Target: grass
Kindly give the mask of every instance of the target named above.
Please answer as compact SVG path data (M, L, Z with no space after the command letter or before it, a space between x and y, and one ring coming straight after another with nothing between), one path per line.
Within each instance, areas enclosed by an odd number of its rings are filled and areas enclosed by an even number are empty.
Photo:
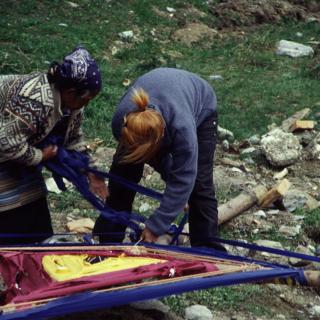
M173 311L182 316L186 307L197 304L205 304L209 309L220 311L227 311L233 310L250 312L256 316L272 316L272 312L268 308L263 306L263 304L255 305L249 302L256 298L264 294L265 289L263 287L256 285L240 285L242 286L216 288L198 291L197 294L187 293L177 296L170 296L163 299L166 304L168 304Z
M303 228L309 238L313 239L316 243L320 244L320 210L319 208L317 209L311 210L306 216L303 223Z
M197 18L199 21L215 28L216 20L209 12L205 1L195 0L186 1L152 0L77 0L78 7L73 9L67 1L59 0L2 0L0 18L0 74L16 73L21 74L47 69L49 63L54 60L61 61L62 57L79 44L85 45L98 62L102 71L104 86L103 91L86 109L85 132L88 138L102 138L107 146L114 146L115 142L111 134L110 122L117 103L126 89L123 83L124 79L133 80L140 75L156 67L165 66L183 68L196 73L207 79L214 73L223 76L223 81L211 81L217 94L220 125L234 132L236 139L247 138L255 133L264 134L271 123L279 123L298 110L307 107L313 110L312 118L319 118L320 100L319 63L308 57L293 59L275 54L276 44L281 39L297 41L306 44L311 40L317 40L320 32L320 24L288 21L282 24L264 26L235 33L227 31L219 31L219 36L210 42L204 41L190 47L170 39L173 32L196 17L184 13L185 9L192 6L204 12L207 16ZM244 308L258 315L267 314L263 306L256 309L255 299L263 293L257 286L240 286L242 287L213 289L166 299L173 309L180 312L184 306L194 303L203 303L213 308ZM60 196L51 195L49 200L56 205L56 210L62 210L68 206L77 208L80 200L78 193L70 192ZM308 215L304 228L319 227L319 210ZM133 30L135 38L130 41L119 43L119 31ZM232 196L232 190L222 191L218 196L220 200ZM165 7L174 7L178 12L171 18ZM272 240L277 234L274 229L269 235ZM297 32L303 33L303 37L297 38ZM89 209L88 216L95 216ZM117 53L111 54L116 47Z
M256 133L263 134L272 122L279 123L294 112L305 107L314 108L319 100L318 94L320 85L316 76L312 77L307 71L311 68L310 57L294 59L275 55L276 44L281 38L306 43L311 39L316 39L320 29L319 24L289 22L283 25L263 26L240 35L230 35L221 31L221 38L214 39L211 44L198 44L197 49L169 40L172 32L188 21L181 12L192 5L208 14L198 20L214 25L214 18L209 14L203 1L175 1L174 6L177 10L176 18L170 18L165 8L173 4L168 1L101 1L78 1L79 7L71 8L67 1L41 1L29 0L23 1L3 0L0 26L2 31L0 37L0 74L17 73L26 73L36 70L46 70L49 61L59 60L75 46L83 43L98 61L102 69L104 84L103 92L87 107L86 114L85 130L88 137L101 137L109 147L114 145L109 124L115 107L125 88L121 83L127 78L131 80L153 68L161 66L180 67L197 73L206 78L212 74L222 74L224 81L211 82L217 92L221 125L233 131L238 139L246 138ZM116 55L111 54L112 47L117 47L118 33L125 30L133 30L137 38L121 47ZM304 38L297 38L296 32L302 33ZM155 13L156 6L161 15ZM150 34L153 29L155 35Z

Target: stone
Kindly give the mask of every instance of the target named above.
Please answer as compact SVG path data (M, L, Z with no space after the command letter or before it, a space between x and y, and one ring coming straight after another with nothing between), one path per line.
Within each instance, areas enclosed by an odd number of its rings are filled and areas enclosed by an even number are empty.
M320 305L317 305L313 306L310 310L310 314L312 314L314 316L319 317L320 315Z
M171 7L166 7L167 12L171 13L175 13L176 11L177 10Z
M294 189L296 190L290 190L286 192L287 193L283 195L282 202L283 205L287 211L292 212L297 211L295 210L304 208L307 203L308 199L308 198L302 191L298 190Z
M254 147L251 147L247 148L241 151L241 155L248 155L246 154L250 155L256 151L256 148Z
M229 130L219 126L218 124L218 137L219 141L228 140L229 142L233 142L234 140L234 134Z
M228 140L223 140L221 146L222 144L222 149L227 152L229 151L230 145Z
M140 301L131 303L130 306L136 309L141 310L155 310L159 311L164 314L167 314L170 310L170 308L166 305L160 301L156 299L149 299L151 300Z
M254 135L252 136L248 139L249 143L253 145L257 145L259 144L261 139L259 135Z
M272 210L268 210L267 213L269 215L278 215L280 212L280 210L276 209L270 209Z
M209 80L223 80L223 77L220 75L210 75L209 78Z
M296 162L300 157L302 148L300 144L298 139L291 133L285 132L279 128L276 128L268 133L262 137L261 142L261 147L264 154L269 163L276 167L282 167L290 165Z
M125 31L121 32L118 34L120 38L124 40L128 40L132 39L134 35L132 30L127 30L129 31Z
M213 320L213 316L211 312L206 306L198 305L192 305L194 306L187 307L185 310L185 319L188 320Z
M255 211L254 216L262 218L266 218L267 217L266 213L262 210L260 210L256 212Z
M304 56L314 55L314 51L311 46L306 46L302 44L290 41L285 40L281 40L278 44L277 49L277 54L280 55L286 55L294 58Z
M279 242L268 240L258 239L260 240L255 241L256 244L260 246L270 247L271 248L278 249L282 250L283 248L282 244Z
M278 172L275 174L274 174L273 178L277 180L280 180L284 178L288 173L288 169L286 168L282 170L283 171Z
M292 226L282 226L279 228L279 232L288 237L294 237L298 235L300 233L301 229L301 225L297 224L297 225L290 227Z
M309 160L320 160L320 133L318 133L305 149L307 156L306 158Z

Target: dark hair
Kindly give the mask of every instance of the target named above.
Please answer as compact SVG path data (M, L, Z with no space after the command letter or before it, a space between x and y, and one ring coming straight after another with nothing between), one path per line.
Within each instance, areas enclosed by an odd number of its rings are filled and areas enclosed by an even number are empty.
M48 70L47 75L48 81L49 83L54 85L56 89L60 90L64 90L68 89L73 88L75 89L77 94L81 96L85 94L86 92L91 91L87 88L84 88L77 80L70 77L67 77L63 76L61 70L62 66L57 62L52 62L49 67Z

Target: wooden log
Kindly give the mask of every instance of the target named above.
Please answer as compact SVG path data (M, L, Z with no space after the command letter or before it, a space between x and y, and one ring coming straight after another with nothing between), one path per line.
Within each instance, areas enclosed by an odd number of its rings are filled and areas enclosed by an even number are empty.
M311 111L309 108L306 108L299 111L289 118L283 121L281 127L284 131L289 132L290 127L294 124L296 120L300 120L309 115Z
M260 207L265 208L266 208L275 201L281 198L288 190L290 186L290 182L286 179L283 179L278 183L270 190L264 195L263 195L259 201L259 203Z
M314 129L315 123L315 121L309 120L296 120L291 126L289 129L290 133L291 132L302 130L310 130Z
M252 190L248 192L243 192L235 198L230 200L226 203L218 207L218 223L219 225L242 213L258 203L261 198L267 191L266 187L262 185L259 185Z
M222 158L217 161L225 165L233 167L237 167L238 168L243 167L243 164L241 162L237 161L227 158Z

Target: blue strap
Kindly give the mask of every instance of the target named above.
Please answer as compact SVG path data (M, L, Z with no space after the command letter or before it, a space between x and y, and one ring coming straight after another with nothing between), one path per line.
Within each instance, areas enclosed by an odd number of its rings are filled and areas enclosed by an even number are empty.
M281 249L277 249L264 246L260 246L255 244L242 242L241 241L233 240L229 240L217 238L212 238L214 241L235 246L246 248L253 250L265 252L268 252L274 254L290 257L316 262L320 263L320 258L318 257L304 254L290 251Z
M188 213L185 213L182 219L177 228L174 232L174 235L170 243L170 245L178 245L178 238L180 234L181 236L184 227L187 222L188 218Z
M89 171L89 158L83 153L72 151L68 151L62 147L58 148L57 156L49 161L47 161L43 164L48 169L53 172L53 176L59 187L65 189L63 181L61 177L65 178L71 182L83 196L87 200L98 210L99 210L102 216L110 221L131 227L138 235L141 231L140 225L131 220L142 222L146 219L140 215L123 211L120 212L116 211L102 201L94 194L90 190L88 180L84 172Z
M100 212L102 216L110 221L127 226L134 230L137 236L141 233L139 222L144 222L145 218L137 214L123 211L119 212L112 209L111 207L104 203L90 191L87 177L84 174L84 172L91 172L98 176L110 179L134 191L160 201L163 196L161 193L127 180L122 177L117 176L111 173L106 173L91 167L90 164L89 157L85 154L80 152L67 150L61 145L62 139L55 136L49 136L41 145L41 147L51 144L59 145L56 157L45 162L44 164L46 168L53 172L53 177L61 190L66 190L62 177L64 177L75 185L78 191ZM175 234L175 243L187 220L187 215L181 222Z

